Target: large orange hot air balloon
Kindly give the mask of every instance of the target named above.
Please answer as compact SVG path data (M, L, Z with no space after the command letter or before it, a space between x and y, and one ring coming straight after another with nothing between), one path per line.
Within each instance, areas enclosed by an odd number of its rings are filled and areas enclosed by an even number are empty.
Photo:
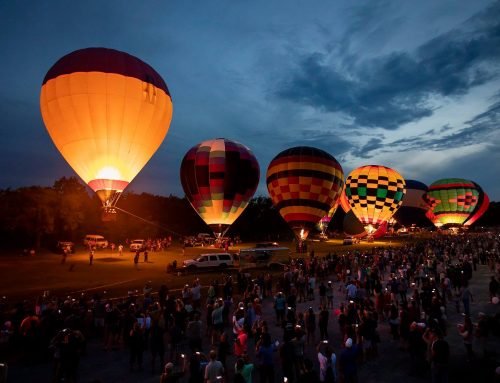
M271 162L267 171L267 185L269 194L275 206L294 232L298 239L303 240L307 238L309 232L329 211L336 204L342 190L344 182L344 177L342 168L335 158L322 150L310 147L294 147L279 153Z
M159 74L149 65L137 58L126 53L106 48L89 48L75 51L61 58L48 72L43 81L40 99L41 113L48 132L55 145L72 168L97 194L101 200L106 211L113 211L113 207L122 192L149 160L159 147L167 134L172 116L172 100L166 84Z
M405 194L405 181L401 175L394 170L384 166L374 165L368 165L353 170L346 179L346 184L345 193L349 201L349 204L357 218L362 222L369 233L373 232L381 225L388 221L401 205Z

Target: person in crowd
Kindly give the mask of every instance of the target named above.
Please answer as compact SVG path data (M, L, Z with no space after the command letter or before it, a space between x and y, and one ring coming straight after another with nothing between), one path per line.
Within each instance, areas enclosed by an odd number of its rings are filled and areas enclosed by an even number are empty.
M253 383L253 378L254 364L249 362L249 359L247 354L245 354L242 358L238 358L235 365L235 376L239 374L243 377L242 383Z
M449 361L450 351L448 342L443 337L443 333L437 328L431 329L427 329L423 337L426 342L429 346L431 367L431 375L432 383L448 383L449 369Z
M224 368L221 362L216 359L217 355L216 350L212 349L209 354L209 363L206 365L205 370L204 378L206 383L220 383L224 375Z
M134 371L135 363L140 371L144 370L143 369L143 354L145 345L144 341L145 321L142 325L136 320L133 325L131 332L130 330L129 347L130 351L129 366L130 372Z
M315 342L316 319L316 315L312 307L309 307L305 314L306 331L307 337L306 343L309 345L310 344L314 344Z
M328 309L324 306L320 306L320 311L318 317L318 325L320 332L320 340L328 340L328 329L329 313Z
M344 382L345 383L358 383L358 359L360 355L360 349L357 343L354 342L352 338L348 338L345 342L345 348L341 351L339 359L339 369Z
M273 344L269 333L264 333L261 339L256 346L256 355L258 362L259 360L258 368L260 375L260 383L274 383L275 378L274 363L274 353L277 349L277 345L279 345L279 341Z
M468 362L472 361L474 354L472 349L472 345L474 334L474 328L471 320L469 316L465 314L463 324L458 324L457 327L459 333L463 340L466 351L467 357Z
M336 355L331 347L327 341L321 341L317 346L317 355L320 368L319 373L319 381L327 383L333 383L338 381L337 366L337 359Z

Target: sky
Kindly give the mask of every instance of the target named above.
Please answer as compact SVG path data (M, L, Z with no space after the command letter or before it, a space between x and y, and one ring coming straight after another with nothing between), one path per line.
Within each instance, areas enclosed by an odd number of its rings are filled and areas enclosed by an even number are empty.
M453 177L470 179L480 184L493 201L500 199L500 2L481 0L422 0L417 2L404 0L270 1L238 1L234 0L184 1L18 1L0 0L0 143L0 189L35 185L51 186L58 177L76 175L55 148L43 124L39 106L40 89L46 72L62 56L75 50L88 47L106 47L125 51L149 63L165 79L171 93L174 106L173 120L163 144L128 188L136 192L183 196L179 175L180 162L188 149L206 139L223 137L243 143L255 153L261 167L261 180L257 195L266 195L265 174L271 159L284 149L295 146L313 146L331 153L342 165L345 175L358 166L376 164L394 168L407 179L414 179L429 184L441 178Z

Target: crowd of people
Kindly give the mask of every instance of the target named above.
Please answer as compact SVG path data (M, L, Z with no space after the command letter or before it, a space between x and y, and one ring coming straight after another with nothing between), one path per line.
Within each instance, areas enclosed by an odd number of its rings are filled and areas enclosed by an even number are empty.
M0 302L1 343L2 359L14 355L30 363L51 359L54 364L54 382L77 382L80 358L85 355L88 340L102 342L103 352L128 349L128 367L131 373L145 369L159 375L161 383L174 382L184 379L190 382L273 382L285 379L289 382L357 382L358 371L363 362L378 357L379 342L390 340L407 352L412 375L432 376L432 382L447 382L450 354L447 336L453 330L462 336L467 360L488 356L489 337L499 335L499 319L480 313L475 324L471 315L471 303L475 297L468 284L479 264L488 267L491 274L489 292L491 301L499 303L500 237L491 235L467 235L435 238L398 247L375 248L316 257L312 251L304 258L290 259L284 271L279 273L244 271L224 274L203 286L198 278L177 291L162 285L155 289L149 281L140 291L131 291L126 298L113 299L106 293L73 297L54 297L47 292L33 302L27 301L14 304L4 299ZM454 328L446 320L453 310L463 314L463 322ZM391 333L382 335L381 324L387 324Z

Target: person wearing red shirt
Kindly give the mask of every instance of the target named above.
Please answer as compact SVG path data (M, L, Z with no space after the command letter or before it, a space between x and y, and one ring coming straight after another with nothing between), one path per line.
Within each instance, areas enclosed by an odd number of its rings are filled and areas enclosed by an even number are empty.
M238 335L235 341L234 346L234 354L237 358L241 357L245 354L247 353L247 349L248 337L245 331L246 330L241 330Z

